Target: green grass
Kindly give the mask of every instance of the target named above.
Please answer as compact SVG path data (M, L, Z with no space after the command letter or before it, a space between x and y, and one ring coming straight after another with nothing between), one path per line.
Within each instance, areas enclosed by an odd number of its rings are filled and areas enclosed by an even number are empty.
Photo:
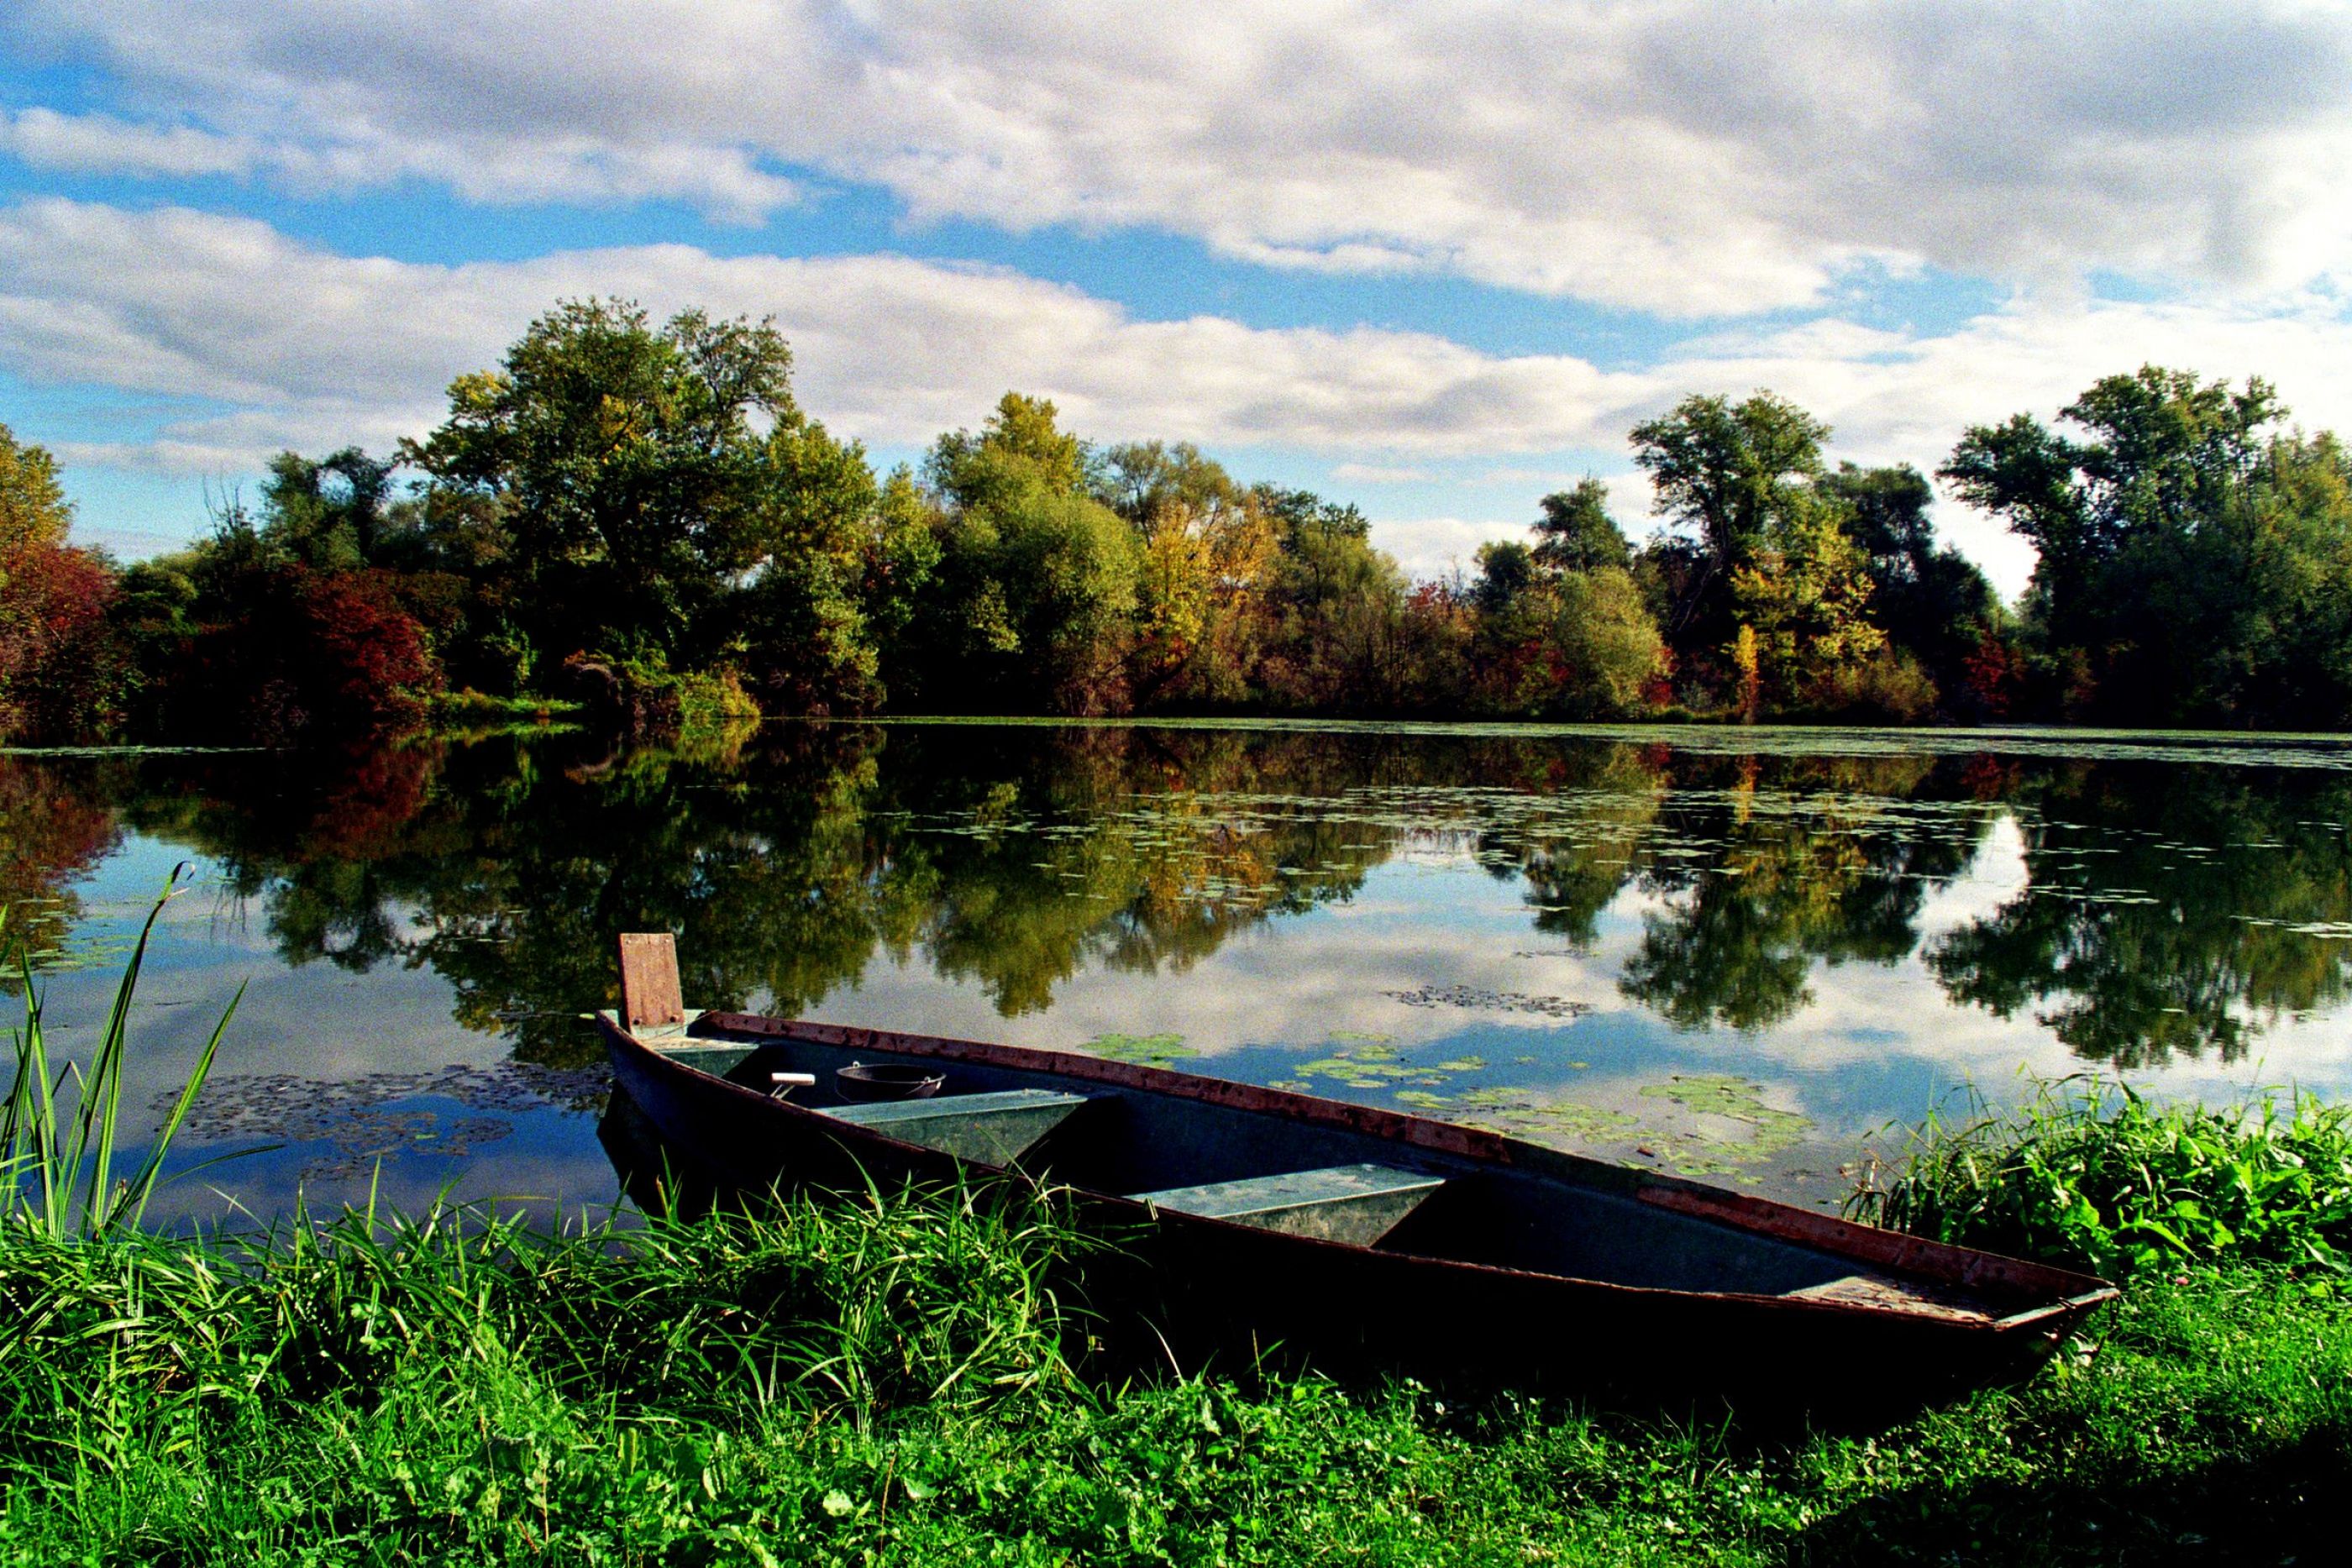
M468 687L454 692L439 692L430 699L429 706L436 718L500 718L548 720L573 716L583 711L583 705L576 701L541 695L520 695L509 696L488 694Z
M225 1563L1785 1563L2280 1561L2333 1521L2333 1498L2352 1476L2352 1311L2326 1283L2255 1269L2154 1279L2028 1388L1989 1394L1874 1435L1748 1434L1716 1420L1612 1417L1502 1396L1455 1408L1427 1390L1221 1376L1106 1390L1070 1374L1062 1349L1085 1329L1050 1283L1085 1243L1046 1202L1015 1195L913 1191L852 1205L789 1202L773 1212L555 1238L449 1214L407 1223L352 1216L252 1239L56 1238L19 1226L0 1234L0 1561Z
M131 1009L154 926L168 902L181 892L184 864L174 866L132 945L90 1062L53 1070L48 1051L43 1006L30 952L20 947L16 958L25 1020L12 1038L15 1068L8 1092L0 1103L0 1224L37 1236L102 1238L119 1229L137 1230L161 1176L172 1141L192 1108L244 993L241 986L209 1037L156 1134L128 1177L115 1179L119 1118Z
M507 736L530 737L580 727L584 708L580 702L543 696L502 696L468 689L436 694L428 703L428 733L432 738L462 743L473 743Z
M297 1217L263 1234L153 1235L136 1222L153 1169L104 1178L120 1073L95 1067L86 1109L54 1105L31 993L12 1104L24 1107L0 1214L0 1563L2113 1563L2333 1561L2352 1462L2352 1312L2337 1270L2342 1116L2308 1101L2220 1115L2056 1090L2023 1115L1932 1124L1866 1203L1881 1218L2074 1257L2110 1256L2130 1278L2126 1296L2023 1388L1985 1392L1886 1429L1832 1433L1742 1424L1718 1410L1602 1416L1568 1403L1261 1376L1245 1367L1111 1385L1088 1354L1094 1322L1072 1291L1100 1249L1050 1193L926 1188L552 1235L476 1211ZM2182 1228L2183 1201L2211 1221Z

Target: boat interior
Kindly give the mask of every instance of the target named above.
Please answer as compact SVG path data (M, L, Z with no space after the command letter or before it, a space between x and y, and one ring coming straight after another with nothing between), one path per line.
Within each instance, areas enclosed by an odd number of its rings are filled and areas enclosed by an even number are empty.
M1986 1321L2047 1301L1990 1281L1962 1291L1950 1282L1888 1273L1822 1248L1640 1201L1635 1173L1565 1155L1526 1168L1494 1166L1343 1127L1045 1071L835 1045L803 1038L736 1037L697 1024L657 1045L666 1056L800 1109L983 1166L1008 1168L1171 1211L1430 1258L1675 1291L1819 1297ZM841 1092L840 1069L878 1065L920 1067L944 1080L927 1098L859 1102Z

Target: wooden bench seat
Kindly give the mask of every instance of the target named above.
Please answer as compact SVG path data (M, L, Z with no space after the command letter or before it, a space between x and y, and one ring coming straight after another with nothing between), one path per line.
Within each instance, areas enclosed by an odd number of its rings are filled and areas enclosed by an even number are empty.
M1391 1229L1444 1182L1441 1177L1368 1163L1288 1173L1131 1195L1135 1200L1180 1213L1357 1245L1370 1245Z
M1010 1164L1088 1100L1087 1096L1045 1090L1024 1089L922 1099L868 1103L821 1108L822 1113L903 1142L995 1166Z

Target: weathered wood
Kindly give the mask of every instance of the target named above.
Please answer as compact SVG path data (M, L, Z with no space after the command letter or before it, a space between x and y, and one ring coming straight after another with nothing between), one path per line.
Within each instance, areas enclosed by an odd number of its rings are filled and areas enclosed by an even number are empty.
M623 1026L632 1031L681 1028L686 1021L674 935L667 932L621 934L619 939Z

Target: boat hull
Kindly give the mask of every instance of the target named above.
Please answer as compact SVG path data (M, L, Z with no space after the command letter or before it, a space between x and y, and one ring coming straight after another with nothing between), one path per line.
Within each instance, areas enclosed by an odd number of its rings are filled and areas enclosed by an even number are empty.
M717 1014L697 1029L702 1038L800 1044L958 1063L1116 1094L1162 1097L1284 1122L1310 1133L1365 1139L1418 1159L1608 1193L1622 1223L1821 1250L1867 1269L1940 1281L1951 1290L2004 1291L2028 1306L1994 1315L1753 1291L1675 1289L1440 1256L1406 1246L1358 1246L1191 1215L1078 1186L1071 1192L1087 1225L1118 1242L1115 1255L1087 1269L1089 1304L1113 1339L1191 1369L1206 1357L1267 1357L1340 1374L1375 1370L1610 1394L1722 1396L1825 1408L1903 1404L2024 1374L2114 1291L2085 1276L1864 1228L1769 1201L1571 1156L1477 1129L1273 1090L1062 1053ZM604 1027L620 1086L681 1172L740 1192L782 1187L839 1190L982 1176L1054 1181L1052 1154L1006 1173L791 1104L697 1067L608 1023ZM1628 1236L1619 1252L1634 1260L1654 1238Z

